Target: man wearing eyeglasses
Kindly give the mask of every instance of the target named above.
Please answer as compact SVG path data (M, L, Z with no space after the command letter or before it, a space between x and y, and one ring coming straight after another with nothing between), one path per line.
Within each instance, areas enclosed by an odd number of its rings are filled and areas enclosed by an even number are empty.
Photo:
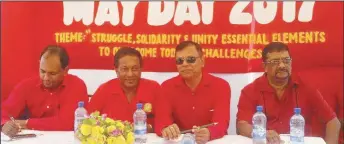
M295 81L291 77L291 64L292 60L289 51L288 46L279 42L272 42L265 47L262 54L262 57L265 73L250 84L243 88L239 101L237 117L237 130L238 134L249 137L251 137L252 129L252 117L255 112L256 106L260 105L263 106L263 111L267 118L267 139L268 143L280 143L280 139L279 134L289 134L290 129L289 124L290 119L294 114L294 108L298 107L301 108L301 114L305 119L306 124L305 129L305 135L311 135L311 119L314 114L327 123L326 130L326 136L325 141L329 144L336 144L338 139L340 124L335 114L330 107L322 97L318 91L312 89L300 82Z
M183 130L193 129L196 141L199 144L203 144L210 140L220 138L226 134L229 123L230 93L230 86L225 80L215 77L203 71L205 61L202 50L200 45L191 41L185 41L176 46L176 62L179 75L162 83L163 97L164 102L159 102L159 108L157 109L156 128L155 130L157 134L162 136L167 139L177 139ZM216 125L204 128L200 128L198 127L206 124L216 123Z
M98 110L102 114L107 114L108 117L118 120L128 121L133 122L133 115L136 110L136 103L143 103L143 109L147 115L147 132L153 132L155 108L156 102L160 95L160 86L157 82L147 79L141 78L141 69L143 65L142 57L139 51L133 48L127 47L123 47L118 50L114 57L114 62L115 70L117 78L108 81L100 86L92 97L88 108L88 112L91 113Z

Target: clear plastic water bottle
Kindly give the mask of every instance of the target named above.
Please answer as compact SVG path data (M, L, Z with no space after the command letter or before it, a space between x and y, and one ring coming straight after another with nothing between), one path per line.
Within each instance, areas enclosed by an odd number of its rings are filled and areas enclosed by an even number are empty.
M134 130L135 140L135 144L141 144L146 143L147 139L147 135L146 137L147 131L147 126L146 121L147 117L145 112L142 109L142 103L138 103L137 105L137 109L134 114L133 116L134 124Z
M194 135L189 133L186 134L185 133L180 143L181 144L196 144Z
M87 110L84 107L84 103L85 102L82 101L78 102L78 107L75 111L74 124L74 133L77 132L79 125L82 124L83 120L85 119L87 114Z
M253 130L252 132L252 136L253 144L266 144L266 125L267 119L264 113L263 112L263 107L261 106L257 106L256 108L257 112L253 115L252 122Z
M294 115L291 117L290 122L290 140L292 144L303 144L304 142L304 136L305 120L301 114L301 109L299 108L295 108L294 111Z

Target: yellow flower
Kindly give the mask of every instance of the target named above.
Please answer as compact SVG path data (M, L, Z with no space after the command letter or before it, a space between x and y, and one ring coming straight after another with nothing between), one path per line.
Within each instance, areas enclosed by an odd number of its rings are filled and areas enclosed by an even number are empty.
M129 132L127 135L126 140L127 144L133 144L135 140L134 133L133 132Z
M148 113L151 112L152 112L152 104L151 103L147 103L144 105L144 109L143 110Z
M82 139L81 144L87 144L89 143L85 140L83 140Z
M124 129L124 125L121 121L117 121L116 123L116 127L120 130L123 131Z
M103 134L104 130L105 129L99 126L94 126L93 128L92 126L92 131L91 136L95 137L99 136L98 137Z
M114 120L110 118L106 118L105 120L105 124L106 123L111 125L115 123L115 121Z
M110 133L112 132L117 128L113 125L107 127L107 132Z
M92 127L90 125L82 124L80 128L80 131L82 135L87 136L91 134Z
M107 138L107 144L115 144L116 138L116 137L111 136Z
M87 144L97 144L97 143L93 138L89 137L88 139L87 137Z
M125 138L124 139L123 135L119 136L118 136L115 142L115 144L127 144Z

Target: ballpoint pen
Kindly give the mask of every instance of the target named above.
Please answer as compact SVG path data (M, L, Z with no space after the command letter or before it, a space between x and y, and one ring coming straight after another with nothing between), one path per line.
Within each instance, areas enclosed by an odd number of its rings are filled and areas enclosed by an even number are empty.
M213 123L212 123L200 126L199 128L198 126L199 129L204 128L211 126L214 126L218 124L219 123L215 122ZM181 134L189 133L192 132L193 129L191 129L187 130L181 131Z

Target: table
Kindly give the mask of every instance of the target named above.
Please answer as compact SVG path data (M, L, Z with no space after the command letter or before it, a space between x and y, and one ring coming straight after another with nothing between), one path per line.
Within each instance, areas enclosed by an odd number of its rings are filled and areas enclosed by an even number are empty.
M38 131L26 130L21 133L34 133L38 135L38 136L34 138L20 139L12 141L6 141L6 137L2 133L1 138L1 143L4 144L78 144L74 138L73 133L73 131ZM252 144L252 140L249 138L238 135L227 135L223 137L223 138L212 141L207 144ZM146 136L148 137L147 142L149 144L166 144L168 143L154 133L150 133ZM305 144L326 144L322 138L316 137L305 137ZM287 144L289 141L289 136L287 135L281 135L281 137ZM167 142L170 144L177 144L177 142Z

